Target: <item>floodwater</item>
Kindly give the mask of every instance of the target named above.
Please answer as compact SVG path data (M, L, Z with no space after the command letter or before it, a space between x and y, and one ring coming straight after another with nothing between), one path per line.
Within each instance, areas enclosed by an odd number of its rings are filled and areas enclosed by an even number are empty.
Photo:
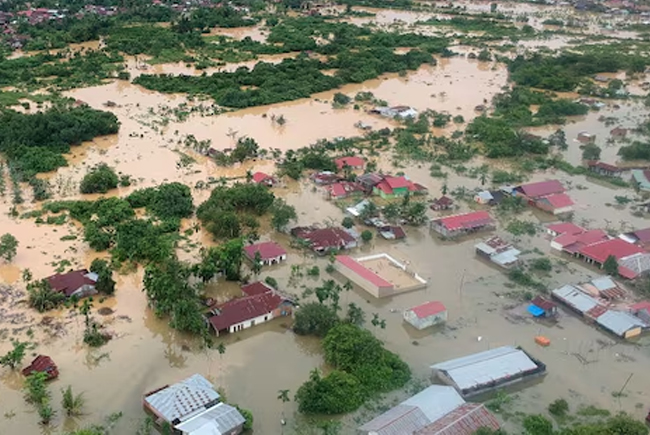
M41 315L26 308L22 272L29 268L36 279L52 274L56 268L86 267L101 254L91 251L81 240L79 225L67 222L60 226L35 223L33 219L10 219L10 193L0 200L0 226L19 240L18 254L11 264L0 263L0 355L10 349L9 337L38 342L26 360L39 353L51 356L59 366L61 377L49 385L58 414L54 421L57 432L98 421L111 412L124 412L115 433L133 433L142 417L142 393L199 372L226 391L228 401L253 410L256 434L281 434L280 420L283 410L289 423L283 432L291 434L297 405L276 400L278 390L289 389L292 396L314 367L325 368L318 340L293 335L287 318L225 337L226 354L204 349L193 339L175 332L149 310L142 288L142 269L117 277L117 296L94 302L93 316L115 336L106 346L92 351L82 344L83 319L68 310ZM548 374L543 381L517 393L516 410L538 413L558 397L642 416L647 407L650 378L642 375L650 360L647 338L634 345L622 344L564 311L558 326L505 318L504 311L524 302L512 298L504 273L475 258L473 246L484 234L455 242L442 242L425 228L408 228L405 242L374 240L351 253L356 256L385 252L405 263L430 282L427 289L377 301L357 288L342 295L341 302L359 304L369 320L374 312L387 321L386 329L369 328L410 365L417 379L427 380L430 364L505 344L520 345L548 365ZM210 101L188 101L184 95L161 95L121 81L65 93L96 108L114 112L123 126L117 135L97 139L74 148L67 158L69 166L44 176L54 185L54 198L80 198L77 185L88 168L103 161L135 179L133 186L114 190L108 194L124 196L134 189L175 180L191 185L197 206L210 192L194 188L197 182L220 177L243 178L247 170L273 172L273 161L259 160L224 169L182 145L183 136L192 134L217 149L232 148L237 137L255 137L261 148L296 149L321 139L362 134L354 125L358 120L376 129L399 124L352 108L333 109L331 101L335 91L352 96L366 90L392 105L405 105L462 115L468 122L475 115L473 108L494 96L508 81L504 67L456 56L401 76L389 75L296 101L212 115L191 114L184 122L176 118L170 108L210 106ZM631 215L629 208L606 206L617 195L634 197L632 190L600 185L584 177L572 177L559 171L533 174L531 181L558 178L566 184L576 204L575 222L595 228L626 229L648 226L648 219ZM619 102L621 109L610 106L565 125L569 147L565 158L578 165L581 151L573 140L582 129L594 132L603 149L603 160L613 164L617 147L604 147L610 128L635 126L645 115L637 103ZM282 289L300 296L305 286L315 288L326 275L327 260L290 249L288 237L270 232L265 221L260 229L263 239L275 239L289 249L288 263L264 269L259 277L273 276ZM0 368L0 433L40 433L33 408L22 400L21 375ZM307 181L286 181L275 192L298 210L298 225L339 223L344 214ZM566 283L575 283L597 275L596 269L551 253L548 240L540 236L515 239L517 245L527 250L536 248L554 258L554 272L542 278L550 288ZM449 310L448 325L421 333L402 323L401 310L431 300L441 300ZM428 164L404 164L403 171L437 197L446 181L449 187L482 188L480 181L450 173L447 180L430 178ZM75 421L62 416L59 390L69 385L86 397L85 415ZM206 294L222 301L240 293L237 284L216 282L207 287ZM315 264L321 269L320 279L292 276L292 266L309 267ZM399 11L376 11L384 22L417 20ZM202 230L188 238L192 244L214 245L214 241ZM154 66L161 72L188 74L188 68L181 64ZM540 223L554 220L550 216L525 211L520 218ZM197 247L178 250L181 260L195 260L199 253ZM477 159L467 166L489 163L491 167L506 167L509 162ZM549 348L535 346L533 337L542 334L552 340ZM378 157L379 169L394 171L390 157ZM35 209L25 185L25 202L18 213ZM541 7L526 4L507 5L518 13ZM633 379L620 398L612 396L632 373ZM355 423L345 417L343 434L354 433ZM615 124L608 127L598 120L602 116L618 118ZM96 312L100 306L114 311L103 317ZM226 29L235 38L237 33L261 30ZM477 207L461 202L459 212ZM551 127L534 131L544 135L556 130ZM446 134L456 129L453 125L435 133ZM77 240L61 241L61 237L77 234ZM183 166L183 153L194 161ZM183 228L190 228L195 220L183 221ZM287 122L282 126L276 122L281 114ZM31 326L35 338L26 336Z

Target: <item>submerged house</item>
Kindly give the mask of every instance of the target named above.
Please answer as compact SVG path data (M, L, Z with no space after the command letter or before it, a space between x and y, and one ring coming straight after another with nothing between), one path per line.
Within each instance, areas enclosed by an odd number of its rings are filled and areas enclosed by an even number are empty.
M42 355L38 355L32 362L31 364L22 370L22 374L27 377L33 373L38 372L45 373L47 376L47 380L49 380L57 378L59 374L58 368L52 359L48 356Z
M364 196L365 191L362 185L357 182L344 181L337 182L325 187L325 190L328 195L330 199L338 200L356 196Z
M201 434L230 435L237 435L242 432L245 419L235 407L222 402L219 394L210 382L200 374L195 374L176 384L168 385L145 394L143 401L143 407L146 413L153 418L154 425L160 430L164 425L169 425L175 435L197 435Z
M546 366L542 363L530 357L523 349L510 346L504 346L471 355L435 364L431 366L433 376L445 383L452 386L465 398L470 397L545 374Z
M526 200L528 204L555 215L566 214L572 212L574 203L568 195L566 195L564 186L557 180L549 180L547 181L525 184L518 187L513 190L513 194Z
M486 259L503 268L510 268L518 264L519 260L518 256L522 253L512 245L506 242L496 235L484 241L475 245L476 252L478 256Z
M376 107L369 112L373 114L378 114L385 117L406 119L407 118L414 118L418 116L418 111L415 109L408 106L395 106L391 107Z
M373 189L373 194L377 195L384 199L390 199L405 196L410 192L409 186L413 184L403 176L396 177L390 176L385 176L382 181L377 184Z
M485 211L479 211L455 215L430 220L430 228L443 236L453 238L465 234L494 228L495 224L489 213Z
M587 165L590 171L595 173L599 175L610 177L621 177L623 170L614 165L613 165L599 161L588 161Z
M291 234L295 237L308 243L312 250L318 254L325 254L333 250L338 250L351 249L357 247L358 243L357 238L351 231L336 227L318 229L310 227L298 227L291 230Z
M47 277L46 279L53 291L62 293L67 297L75 297L80 298L92 295L97 293L95 286L98 279L98 275L85 269L79 269L81 270L72 271L62 274L57 273L57 274Z
M546 231L548 235L552 237L556 237L563 234L567 234L572 235L579 234L585 232L585 229L581 227L570 222L560 222L562 223L551 224L546 227Z
M450 198L444 195L434 200L430 207L432 211L439 211L451 209L454 203L453 199Z
M432 301L416 306L404 311L403 316L404 320L418 330L422 330L427 328L447 321L447 310L443 303L438 301Z
M242 296L212 307L208 321L214 332L218 335L236 332L274 319L278 317L291 316L293 312L294 302L263 282L255 282L241 287Z
M287 259L287 253L285 249L277 243L272 241L268 242L262 242L246 246L243 248L244 254L249 261L254 262L259 252L259 261L264 265L271 265L278 264Z
M527 310L535 317L544 317L549 318L556 317L558 313L557 306L554 302L550 301L545 298L541 296L536 296L531 302Z
M348 168L355 170L363 169L365 166L365 161L362 157L354 156L347 156L345 157L336 158L334 161L339 171L340 171L347 167Z
M472 424L471 419L463 419L462 416L470 413L471 409L462 408L467 405L482 406L477 404L467 404L459 394L451 386L432 385L380 415L358 428L358 433L365 435L402 435L425 434L465 434L458 431L464 426L460 421L464 421L469 424L467 433L471 434L480 428L479 423L496 430L499 426L498 421L485 409L479 413L487 413L487 418L477 418ZM440 427L448 429L441 432ZM478 413L471 413L478 417Z
M640 191L650 192L650 170L642 170L636 169L631 171L632 177L632 181L635 185Z
M261 184L270 187L272 187L277 184L277 180L274 177L262 172L257 172L252 175L252 181L257 184Z

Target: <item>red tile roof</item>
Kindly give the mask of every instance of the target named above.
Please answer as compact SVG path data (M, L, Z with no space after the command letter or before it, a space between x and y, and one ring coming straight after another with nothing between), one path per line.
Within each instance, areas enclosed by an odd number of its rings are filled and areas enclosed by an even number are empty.
M372 271L368 269L349 256L345 255L338 255L336 258L337 261L364 279L370 282L378 287L393 287L393 284L389 282Z
M498 430L500 426L494 415L489 412L483 404L473 403L465 403L434 422L415 432L414 435L474 435L481 427Z
M469 213L450 216L438 219L435 221L446 228L449 231L453 231L463 229L469 229L488 225L494 222L487 211L477 211Z
M355 241L355 238L342 229L338 228L325 228L305 232L300 234L299 237L310 242L313 249L339 248Z
M557 180L549 180L547 181L539 182L522 185L519 188L527 197L532 198L537 198L547 196L553 194L560 193L564 193L565 189L563 185Z
M602 264L611 255L613 256L618 260L634 254L645 252L644 250L635 245L620 239L616 238L605 241L595 243L585 246L579 250L580 254Z
M269 180L273 181L273 177L265 173L261 172L257 172L253 174L252 179L255 183L260 183L265 182Z
M362 186L358 183L346 181L335 183L327 187L327 190L332 197L341 198L346 196L349 194L356 192L363 192L364 190Z
M76 290L85 285L95 285L96 281L86 276L89 272L85 269L80 269L82 270L73 271L63 274L58 273L47 278L47 280L52 290L63 293L67 296L71 296Z
M442 302L436 301L431 301L412 308L409 310L414 312L417 317L421 319L444 312L446 308Z
M391 189L406 188L410 187L412 183L403 176L396 177L390 176L385 176L384 181L389 185Z
M351 168L363 168L365 165L365 161L363 158L356 156L348 156L346 157L342 157L335 159L335 163L340 171L346 166L348 166Z
M266 293L270 292L274 292L274 289L264 282L256 281L257 282L250 283L241 287L241 290L244 295L249 296L257 295Z
M381 190L385 193L387 194L391 194L394 192L393 191L388 183L384 180L383 180L377 184L376 187Z
M220 314L210 317L209 321L213 328L217 331L225 330L234 325L269 313L278 308L284 299L276 293L272 291L268 291L267 293L255 294L234 299L216 307Z
M538 201L547 201L555 209L567 207L574 205L574 203L570 197L563 193L558 194L553 194L539 199Z
M552 241L559 244L563 247L562 248L572 253L578 252L582 247L604 241L609 240L609 237L606 232L600 229L595 229L593 230L588 230L583 233L577 234L570 234L566 233L559 236Z
M548 229L558 234L558 235L565 234L571 234L573 235L585 232L585 229L572 223L568 222L561 222L563 223L552 224L547 226Z
M278 243L270 241L271 242L263 242L251 245L245 246L244 251L246 255L249 259L254 260L257 251L259 253L262 260L267 260L274 259L283 255L287 254L286 250L281 246Z

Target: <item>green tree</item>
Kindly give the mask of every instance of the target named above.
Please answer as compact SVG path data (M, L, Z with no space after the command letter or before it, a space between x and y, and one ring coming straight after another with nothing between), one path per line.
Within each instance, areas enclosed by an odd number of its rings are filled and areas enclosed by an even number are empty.
M361 238L363 241L363 242L367 243L371 241L373 237L373 233L369 230L364 230L361 234Z
M328 332L332 328L339 322L336 312L331 308L322 304L314 302L309 302L302 305L296 311L294 315L294 319L293 329L296 334L301 335L314 335L320 337L324 337Z
M354 303L349 303L347 313L345 320L350 323L360 327L365 321L365 314L363 310Z
M284 404L290 401L290 397L289 396L290 390L286 389L280 389L282 390L278 390L278 392L277 399L281 401L283 405L282 415L283 425L284 423L285 416L284 409Z
M529 415L523 419L523 424L525 431L526 429L526 434L533 435L552 435L554 431L552 423L544 417L540 415Z
M27 268L26 268L22 270L22 281L27 284L28 283L33 279L33 276L31 270Z
M105 193L117 187L119 182L119 178L115 171L106 164L102 163L90 169L86 175L85 175L80 184L80 190L82 194L99 193Z
M18 243L17 239L13 235L6 233L0 237L0 258L4 258L7 262L11 262L16 255L17 251Z
M564 399L557 399L550 404L549 403L548 409L549 413L557 417L564 417L569 411L569 407L568 402Z
M609 255L603 264L603 268L605 272L609 275L614 276L614 277L618 275L618 264L617 259L613 255Z
M27 286L28 292L28 302L31 307L36 309L40 312L44 312L56 308L64 302L66 298L64 294L56 291L52 290L47 279L32 282Z
M351 100L351 98L346 95L339 92L338 92L334 94L333 98L333 102L336 104L343 106L348 104Z
M349 229L353 227L355 223L354 224L354 220L351 217L347 216L345 217L344 217L341 223L341 225L345 228Z
M588 144L583 147L582 155L582 159L585 160L599 160L600 158L601 152L601 148L598 146L594 144Z
M259 251L256 251L255 254L252 264L252 271L255 276L259 275L262 269L262 259L261 255Z
M27 347L29 343L19 341L12 338L11 342L14 348L0 358L0 365L3 366L8 367L13 370L22 363L26 352Z
M280 198L276 198L273 203L271 207L272 218L271 221L272 227L277 231L281 231L285 230L287 225L292 221L296 221L297 217L296 209L292 206L287 204L284 200Z
M322 378L316 369L312 373L309 380L302 385L298 390L294 399L298 404L298 408L300 412L310 414L339 414L354 411L363 403L364 397L358 379L351 375L342 371L335 370Z
M106 295L110 295L114 294L116 284L112 277L112 271L106 260L100 259L98 258L93 260L90 267L90 271L98 275L98 279L95 288L96 286L97 291Z
M478 54L477 59L481 62L487 62L492 60L492 57L489 51L490 50L484 49Z

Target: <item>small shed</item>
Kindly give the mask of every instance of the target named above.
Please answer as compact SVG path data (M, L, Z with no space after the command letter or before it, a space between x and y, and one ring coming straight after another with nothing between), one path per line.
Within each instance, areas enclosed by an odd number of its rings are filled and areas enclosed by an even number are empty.
M590 133L586 131L582 131L577 135L577 139L580 143L585 144L591 144L595 143L596 139L596 135Z
M438 301L432 301L410 308L403 313L404 320L420 331L421 330L447 321L447 310L443 303Z
M479 203L480 204L489 204L492 200L493 202L494 198L491 192L486 190L486 191L477 192L474 198L475 202Z
M379 233L384 239L391 240L398 240L406 238L406 234L401 226L384 226L377 229Z
M557 305L553 302L546 299L541 296L536 296L531 302L527 310L535 317L556 317L558 312Z
M42 355L38 355L32 362L30 365L22 370L22 373L25 377L37 372L47 373L47 379L49 380L57 378L59 374L58 369L56 365L52 359L48 356Z
M437 211L446 210L450 209L453 205L453 199L450 198L444 195L439 198L434 200L430 207L432 210Z

